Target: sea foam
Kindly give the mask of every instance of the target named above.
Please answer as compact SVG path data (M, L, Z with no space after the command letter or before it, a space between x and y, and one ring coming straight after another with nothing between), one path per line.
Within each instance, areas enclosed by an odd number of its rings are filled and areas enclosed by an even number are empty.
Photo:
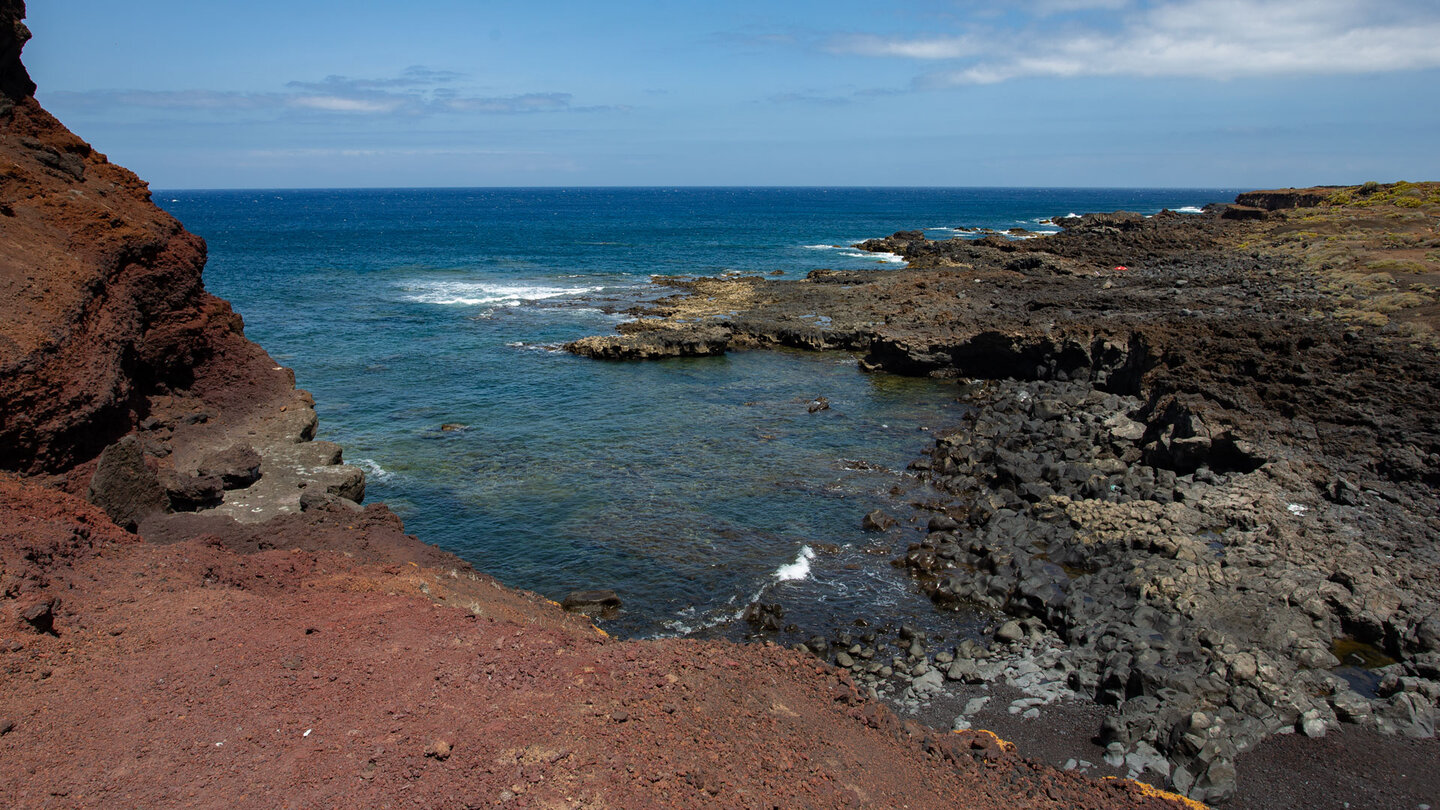
M372 459L364 458L360 458L350 462L353 466L358 467L364 472L367 479L372 482L384 482L393 479L395 474L393 472L385 470L380 464Z
M773 576L776 581L788 581L803 580L809 577L811 569L811 561L816 556L814 551L807 545L801 548L797 557L793 562L783 565L776 569Z
M600 291L601 287L558 287L554 286L502 284L470 281L419 281L403 282L397 286L405 293L405 300L414 302L441 305L492 305L517 306L524 302Z

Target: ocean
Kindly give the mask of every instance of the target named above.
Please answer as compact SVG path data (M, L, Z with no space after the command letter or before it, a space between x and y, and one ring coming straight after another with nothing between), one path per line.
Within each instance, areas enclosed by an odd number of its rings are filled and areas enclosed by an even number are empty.
M814 268L871 269L900 266L898 258L854 251L853 242L921 227L934 239L967 235L961 228L1056 230L1047 220L1057 215L1126 209L1148 214L1233 199L1236 189L545 188L472 189L156 191L155 199L210 245L205 284L244 315L247 335L296 372L298 384L315 395L322 437L344 445L346 459L368 473L367 501L386 502L421 539L451 551L504 582L557 600L573 589L613 588L625 606L600 626L622 636L708 635L738 638L750 633L737 614L753 600L781 604L801 635L862 621L908 621L957 635L986 621L984 615L938 615L892 560L923 533L915 505L928 497L905 466L962 414L952 383L866 373L845 353L743 352L721 357L617 365L569 356L558 345L586 335L611 332L633 306L657 296L651 275L760 274L795 280ZM902 520L894 535L865 534L860 518L878 507ZM831 408L811 414L807 403L823 395Z

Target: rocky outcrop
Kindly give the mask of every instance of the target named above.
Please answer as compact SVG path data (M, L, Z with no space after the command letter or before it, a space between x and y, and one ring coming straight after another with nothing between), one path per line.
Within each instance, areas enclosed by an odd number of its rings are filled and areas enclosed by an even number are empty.
M17 54L25 39L22 4L11 2L0 9L0 55L5 55L6 108L0 112L0 154L8 168L0 179L0 210L5 238L0 241L0 468L31 474L66 472L72 492L88 491L120 524L134 528L149 515L216 507L242 520L260 520L278 511L298 511L301 489L308 484L356 502L364 496L361 471L339 465L339 448L310 442L315 414L306 394L295 391L293 376L244 336L241 318L202 286L205 244L151 202L147 185L70 133L38 105ZM271 480L258 484L266 468Z
M1110 213L1065 219L1062 233L1036 239L927 239L921 231L902 231L857 247L901 254L908 270L815 274L801 282L716 281L659 303L646 330L674 334L718 328L746 338L730 348L775 344L802 316L815 326L811 346L858 348L868 369L969 379L971 416L910 467L942 493L928 533L899 559L939 606L981 607L1006 616L989 651L968 642L938 653L903 637L892 658L874 632L811 637L804 645L899 704L919 707L951 684L1002 683L1029 691L1009 711L1039 716L1038 705L1076 697L1116 708L1099 731L1108 761L1153 769L1196 798L1221 802L1236 793L1237 758L1268 736L1293 731L1316 738L1344 723L1389 734L1429 737L1440 705L1440 675L1428 628L1440 605L1440 522L1434 503L1440 480L1440 423L1420 404L1440 396L1435 217L1440 205L1435 183L1264 193L1196 215Z
M1319 206L1325 203L1340 187L1331 186L1296 189L1265 190L1245 192L1238 195L1235 201L1237 205L1269 211Z
M201 283L205 244L151 203L147 186L132 173L113 164L54 120L30 95L34 88L17 57L28 33L21 22L23 3L6 2L0 10L0 88L5 94L0 116L0 159L7 167L0 179L0 209L6 239L0 242L0 468L36 473L61 471L93 457L146 416L146 397L158 391L192 386L201 368L219 356L232 356L231 363L259 360L263 353L243 339L240 319L226 303L206 293Z

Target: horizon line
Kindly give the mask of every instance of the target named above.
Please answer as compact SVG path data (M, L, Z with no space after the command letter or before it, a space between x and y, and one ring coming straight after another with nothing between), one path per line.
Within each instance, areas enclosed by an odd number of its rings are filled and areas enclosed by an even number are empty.
M981 185L732 185L676 184L641 185L596 184L592 185L459 185L405 186L296 186L288 187L228 186L190 187L177 186L149 188L152 193L168 192L259 191L311 192L316 191L365 191L514 190L815 190L998 190L1117 191L1193 191L1278 190L1286 188L1344 188L1358 184L1326 184L1307 186L1276 186L1269 189L1241 186L1202 186L1180 185L1136 186L1073 186L1017 185L1013 186Z

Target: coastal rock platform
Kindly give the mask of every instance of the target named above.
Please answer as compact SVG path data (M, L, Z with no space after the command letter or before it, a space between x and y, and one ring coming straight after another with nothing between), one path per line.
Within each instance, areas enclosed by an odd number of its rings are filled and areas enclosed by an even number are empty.
M793 640L841 666L903 710L969 705L989 683L1022 690L1016 701L975 704L956 719L962 729L1008 711L1043 718L1048 705L1073 699L1097 707L1090 732L1113 764L1209 802L1247 801L1236 763L1276 734L1318 738L1345 727L1433 743L1440 678L1436 622L1440 620L1440 424L1430 404L1440 393L1440 219L1440 184L1378 184L1255 192L1197 214L1094 214L1057 220L1061 233L1035 238L927 239L921 231L903 231L855 246L906 258L906 269L813 273L798 283L757 278L658 281L678 292L643 309L599 350L591 338L566 348L602 360L683 356L703 333L706 353L771 346L850 350L876 371L955 378L971 412L910 467L950 499L934 503L928 535L897 560L940 607L981 607L997 616L993 642L935 650L911 637L890 641L830 628L803 629Z

